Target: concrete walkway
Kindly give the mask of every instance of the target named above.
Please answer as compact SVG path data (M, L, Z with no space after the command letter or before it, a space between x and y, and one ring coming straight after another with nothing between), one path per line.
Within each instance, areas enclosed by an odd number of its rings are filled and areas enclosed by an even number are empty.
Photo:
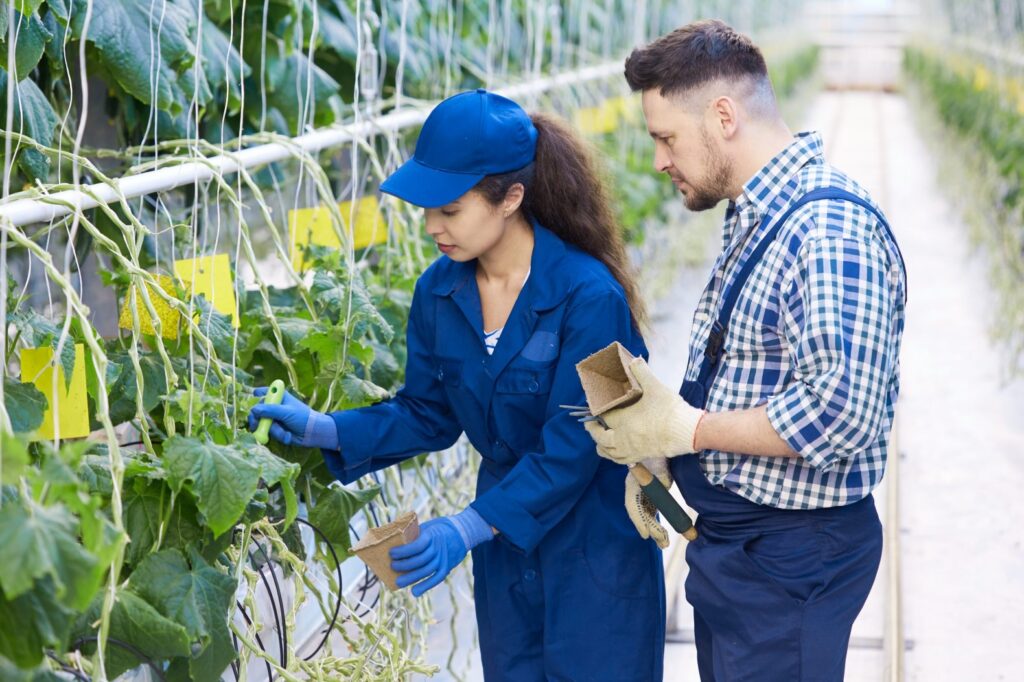
M895 447L901 455L898 478L888 475L876 495L880 513L888 524L887 486L897 483L903 629L907 645L904 662L905 679L919 682L1015 680L1024 668L1024 531L1024 380L1006 382L1002 377L1005 364L986 332L998 312L987 285L983 259L971 253L965 226L945 197L957 189L938 186L933 157L916 128L907 101L899 96L868 93L823 93L808 111L805 127L822 132L828 160L864 184L886 210L909 266L910 298L902 357L902 383ZM671 386L679 383L684 368L691 317L718 244L711 242L706 265L681 273L671 293L655 307L655 332L650 340L654 371ZM855 627L846 672L850 682L876 682L889 679L882 643L893 601L883 562L875 588ZM697 681L694 646L686 642L692 623L687 604L680 594L676 622L678 643L667 646L666 680ZM457 670L466 670L464 680L481 680L477 655L462 648L473 641L472 604L459 599ZM429 658L444 668L451 649L448 595L436 596L438 623L431 629ZM432 679L456 679L444 671ZM891 560L892 544L882 562Z

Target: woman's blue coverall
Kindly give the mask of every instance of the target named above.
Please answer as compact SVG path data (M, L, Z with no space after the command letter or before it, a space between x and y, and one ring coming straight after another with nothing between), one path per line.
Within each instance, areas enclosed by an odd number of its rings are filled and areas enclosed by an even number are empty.
M463 431L483 457L473 507L500 535L472 549L476 610L484 672L488 681L600 680L661 681L665 627L665 602L661 554L653 541L640 539L623 506L625 468L598 457L592 440L578 421L558 405L584 405L585 397L574 365L617 339L634 354L647 356L643 340L634 327L623 290L603 264L534 223L535 242L530 275L511 312L493 355L485 350L475 261L460 263L442 256L418 279L410 312L406 382L393 398L366 408L335 413L341 453L324 452L331 472L344 483L422 453L451 447Z

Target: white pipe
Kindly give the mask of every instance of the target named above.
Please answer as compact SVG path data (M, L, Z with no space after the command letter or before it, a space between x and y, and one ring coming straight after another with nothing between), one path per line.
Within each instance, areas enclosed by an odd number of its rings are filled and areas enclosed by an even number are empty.
M280 143L271 143L245 149L231 154L212 157L201 162L191 162L125 177L115 181L113 186L103 183L87 185L81 190L66 190L41 198L24 198L0 204L0 223L8 221L15 226L51 221L77 211L81 211L118 200L122 194L127 198L168 190L184 185L202 182L213 178L275 162L293 156L293 147ZM337 146L378 133L398 130L422 124L432 107L398 110L358 124L330 126L291 139L294 146L310 153ZM622 73L622 61L615 61L496 90L500 94L513 99L579 83L610 77Z

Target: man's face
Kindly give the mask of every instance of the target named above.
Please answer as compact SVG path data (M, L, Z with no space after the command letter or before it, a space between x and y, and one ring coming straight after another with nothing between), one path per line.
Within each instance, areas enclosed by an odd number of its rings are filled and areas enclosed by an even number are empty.
M660 172L666 173L683 196L686 207L694 212L712 208L725 198L732 173L731 163L718 148L709 129L705 111L691 112L691 107L675 98L665 98L656 90L645 90L642 94L642 105L649 133L655 144L654 167Z

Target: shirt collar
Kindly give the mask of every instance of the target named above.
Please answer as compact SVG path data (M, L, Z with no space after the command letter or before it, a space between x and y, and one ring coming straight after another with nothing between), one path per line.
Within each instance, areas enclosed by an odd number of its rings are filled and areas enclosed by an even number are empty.
M569 270L558 266L567 251L567 246L561 238L534 220L532 224L534 231L534 247L531 259L530 275L524 285L524 289L530 301L530 307L537 312L555 307L564 300L572 288L573 280ZM448 267L432 289L433 293L447 297L471 282L475 285L476 259L465 262L449 262Z
M753 209L758 220L767 213L777 194L800 169L812 161L819 160L823 161L823 143L819 133L812 131L797 133L789 145L773 158L744 185L743 190L735 202L735 211L741 212L749 207Z

